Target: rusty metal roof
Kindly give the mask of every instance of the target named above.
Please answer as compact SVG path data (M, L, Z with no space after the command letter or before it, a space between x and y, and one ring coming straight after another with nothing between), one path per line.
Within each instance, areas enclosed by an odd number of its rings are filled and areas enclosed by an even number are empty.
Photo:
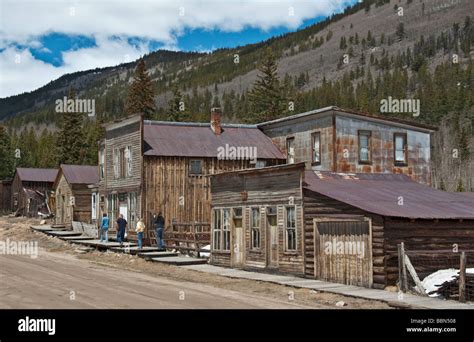
M474 219L474 197L458 193L452 193L439 190L420 184L412 180L408 176L397 174L368 174L364 173L346 174L329 172L305 171L305 188L336 200L361 209L365 211L383 216L417 219Z
M98 168L97 166L79 165L70 165L62 164L61 169L66 179L69 184L93 184L98 183L99 179Z
M59 169L53 169L31 168L18 168L15 170L21 181L34 182L47 182L54 183L55 179Z
M222 133L219 135L214 134L209 124L199 123L184 123L162 122L144 121L144 142L145 144L144 155L161 156L204 157L216 158L218 155L218 148L222 147L225 148L226 144L230 147L256 147L257 159L286 159L285 155L274 145L271 139L262 132L254 125L222 125Z

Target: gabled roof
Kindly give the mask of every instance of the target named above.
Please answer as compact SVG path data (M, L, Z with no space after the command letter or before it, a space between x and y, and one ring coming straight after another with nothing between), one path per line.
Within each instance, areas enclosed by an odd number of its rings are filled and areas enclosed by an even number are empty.
M360 118L362 120L366 120L380 122L390 125L402 126L416 130L420 130L426 132L431 132L436 130L436 127L410 120L401 119L396 117L376 115L370 113L341 108L336 106L329 106L326 107L297 114L265 122L258 124L258 127L264 129L269 126L277 124L300 119L304 119L310 116L319 116L326 115L332 111L336 111L340 115Z
M219 135L214 134L209 124L201 123L183 123L148 121L144 121L144 155L155 156L209 157L214 158L218 157L218 149L227 145L230 147L256 147L257 159L287 159L282 153L273 143L271 139L258 129L256 125L242 125L222 124L222 133Z
M55 179L59 169L54 169L32 168L16 168L16 173L21 181L34 182L47 182L54 183Z
M78 165L73 165L61 164L60 169L64 175L64 176L69 184L93 184L98 183L99 179L98 170L98 166Z
M304 187L310 190L368 212L384 216L417 219L474 219L474 196L468 196L461 193L452 193L439 190L417 183L405 175L397 174L369 174L365 173L347 174L329 172L305 171L305 178Z

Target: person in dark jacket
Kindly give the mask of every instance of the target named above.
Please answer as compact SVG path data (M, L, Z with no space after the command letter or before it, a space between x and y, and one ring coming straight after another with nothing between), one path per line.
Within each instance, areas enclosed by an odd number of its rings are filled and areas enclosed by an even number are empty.
M161 212L157 215L156 214L154 220L154 224L156 231L157 243L157 247L162 249L165 248L163 237L165 222L165 220Z
M125 235L125 232L128 222L124 219L123 214L120 214L120 215L116 222L117 222L117 240L120 244L122 247L124 239Z

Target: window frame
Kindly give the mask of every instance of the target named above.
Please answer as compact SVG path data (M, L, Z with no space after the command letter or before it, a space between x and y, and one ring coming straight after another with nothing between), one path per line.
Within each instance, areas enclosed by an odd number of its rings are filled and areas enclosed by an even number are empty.
M372 131L368 130L358 130L358 163L364 165L371 165L372 163ZM366 160L362 160L361 157L361 136L367 136L367 147L368 151L367 156L368 154L368 159Z
M120 157L120 153L118 148L114 148L112 151L113 155L113 165L114 179L119 179L120 172L119 167Z
M320 130L315 132L311 133L311 165L314 166L321 165L321 154L322 150L321 141L321 134ZM318 139L318 152L319 160L315 160L315 146L316 136Z
M267 165L265 164L267 164L266 160L264 160L258 159L255 164L255 168L257 169L266 167Z
M199 176L203 174L202 170L203 166L203 162L202 159L190 159L189 162L189 175L192 176ZM200 168L200 169L199 173L197 173L193 172L192 163L194 163L195 162L199 162Z
M292 253L296 253L298 249L297 225L296 212L296 206L286 206L285 209L285 236L285 252ZM295 232L294 233L294 248L289 248L289 243L290 239L288 238L290 230ZM293 210L293 217L294 227L289 227L288 222L288 216L289 210Z
M222 214L222 248L221 250L225 252L230 252L231 244L231 209L229 208L224 208L221 210ZM226 211L227 213L227 223L226 220Z
M212 250L216 251L220 251L222 246L221 242L222 232L222 224L221 209L215 209L213 210L214 218L213 216L212 239ZM216 223L219 222L219 224Z
M103 147L102 146L99 150L99 179L101 180L105 179L105 148Z
M258 207L251 207L250 210L250 250L255 251L261 251L261 215L260 208ZM256 220L257 225L255 227L253 222L254 216L254 211L258 212L257 213L257 222ZM256 237L257 235L258 237L258 246L256 246L254 238L254 232Z
M132 175L132 167L133 169L132 160L132 147L131 145L127 145L125 148L124 156L125 166L125 176L127 177L131 177Z
M295 164L296 162L296 157L295 159L296 154L295 149L295 138L293 137L287 137L286 140L287 161L287 164ZM293 148L293 152L292 157L293 161L291 163L290 160L290 143L292 144Z
M408 165L408 140L407 133L397 132L393 134L393 149L394 165L403 167ZM404 160L402 161L398 161L397 158L397 137L402 137L403 139L403 144Z

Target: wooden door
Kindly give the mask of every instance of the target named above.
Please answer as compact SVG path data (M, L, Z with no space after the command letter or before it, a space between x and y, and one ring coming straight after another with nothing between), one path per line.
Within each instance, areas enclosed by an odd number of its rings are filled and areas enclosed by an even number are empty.
M344 218L322 218L314 219L314 251L315 259L314 264L315 274L315 278L327 281L359 286L371 287L373 282L372 263L372 243L371 222L369 218L362 217Z
M244 251L244 234L242 224L242 209L237 209L240 214L236 214L236 208L233 211L233 230L232 228L233 233L232 240L233 244L232 259L232 267L243 267Z
M266 225L266 261L267 267L274 268L278 268L278 227L277 222L276 207L267 208L266 218L267 216Z

